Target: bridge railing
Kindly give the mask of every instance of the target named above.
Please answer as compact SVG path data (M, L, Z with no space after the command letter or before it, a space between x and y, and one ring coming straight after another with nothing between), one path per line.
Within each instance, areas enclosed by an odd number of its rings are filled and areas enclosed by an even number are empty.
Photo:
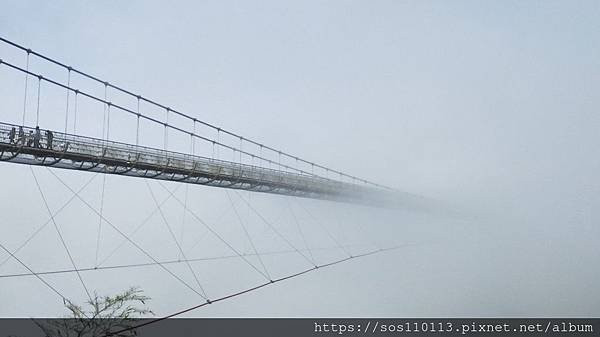
M176 168L180 170L211 175L222 179L226 179L276 185L291 189L306 190L326 194L340 194L346 192L356 192L365 188L358 185L312 175L292 172L205 157L101 139L52 131L52 140L50 144L47 130L39 130L38 142L35 140L37 132L35 128L18 126L12 124L0 123L0 142L12 145L16 148L20 146L29 148L34 147L48 151L56 156L60 156L63 152L68 154L91 158L108 163L112 161L126 162L131 164L142 163L165 168Z

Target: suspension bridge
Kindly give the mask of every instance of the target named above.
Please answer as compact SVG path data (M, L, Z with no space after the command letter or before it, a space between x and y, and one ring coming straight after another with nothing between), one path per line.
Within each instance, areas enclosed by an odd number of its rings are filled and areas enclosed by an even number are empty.
M418 197L328 167L264 144L179 111L157 101L119 86L4 38L0 37L0 42L14 55L21 53L22 59L9 60L0 53L0 74L8 72L22 76L23 104L21 120L0 120L0 161L4 162L44 167L68 189L72 195L68 202L58 209L50 209L37 175L31 170L49 216L48 220L15 249L10 249L0 241L0 247L7 255L0 267L9 260L17 261L27 271L14 273L0 274L0 280L21 277L35 277L63 299L67 298L44 278L49 275L64 274L76 274L89 298L90 292L81 274L92 271L157 266L204 300L199 304L166 316L172 317L205 305L240 295L280 281L299 276L313 270L395 248L378 246L372 250L354 253L321 223L314 219L344 256L333 261L317 262L312 253L318 249L308 243L299 223L298 228L305 247L300 247L285 235L277 225L270 221L245 198L238 193L237 200L247 206L249 211L260 219L279 240L287 245L287 249L268 252L258 250L241 214L236 208L228 191L232 208L252 249L248 252L243 252L232 244L215 228L190 209L187 199L187 188L192 185L203 185L227 189L283 195L287 198L323 199L338 202L385 207L401 207L421 202ZM149 216L133 232L126 233L103 213L106 175L115 175L186 184L186 200L182 201L171 190L164 188L169 198L175 201L213 236L227 246L233 254L211 257L187 258L181 237L178 241L163 208L164 201L160 203L150 188L155 205ZM90 267L83 267L77 264L55 217L74 199L80 200L99 220L98 238L96 248L96 263ZM203 287L192 263L198 260L240 259L265 279L264 283L218 297L210 297ZM17 255L47 224L53 224L73 268L52 270L35 270ZM159 260L132 237L149 219L158 212L176 245L179 256L178 260ZM107 256L112 256L121 246L129 244L146 256L150 261L106 266L97 262L102 225L111 227L121 238L121 244ZM100 208L94 206L79 195L87 184L77 191L54 172L54 168L89 172L101 175L103 180ZM50 87L63 93L65 108L63 129L40 126L40 113L51 113L56 121L64 118L59 111L44 112L40 105L40 97ZM309 268L276 277L271 274L263 259L272 254L295 254L305 261ZM102 111L102 133L100 137L83 134L77 123L86 112L80 111L83 99L100 106ZM116 113L133 117L131 125L134 142L120 141L111 136L111 117ZM144 145L140 138L141 121L163 129L163 148ZM67 80L58 79L30 68L34 57L38 63L51 65L63 71ZM183 262L194 277L196 285L192 285L166 266ZM168 140L175 134L189 139L189 151L169 149ZM105 92L103 96L73 85L75 76L97 86ZM117 103L108 98L108 91L128 98L133 104ZM162 118L143 112L145 106L165 113ZM198 153L199 143L204 143L211 153ZM230 150L233 160L225 160L221 154ZM212 137L206 132L197 131L201 127L217 135ZM26 113L33 103L36 115ZM5 106L0 113L9 114ZM10 83L14 88L22 84ZM259 259L252 263L251 257ZM31 103L32 91L35 98Z

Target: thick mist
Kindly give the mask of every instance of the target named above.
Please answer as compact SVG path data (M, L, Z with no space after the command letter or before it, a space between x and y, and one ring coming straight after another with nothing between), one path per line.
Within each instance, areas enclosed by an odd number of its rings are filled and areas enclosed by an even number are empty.
M19 1L4 5L0 15L0 35L209 122L315 162L435 201L444 211L403 208L392 210L332 202L281 197L86 173L0 163L0 242L13 250L49 218L33 177L37 178L52 211L58 209L73 195L52 173L77 190L91 179L80 196L98 209L103 178L106 192L102 211L120 228L132 232L155 206L149 190L161 201L173 193L218 231L242 252L253 252L241 229L237 212L262 251L289 250L243 200L248 201L300 248L307 242L315 260L323 263L347 254L323 231L322 224L353 254L384 247L398 248L324 269L189 313L193 316L479 316L599 316L600 198L600 98L596 92L600 84L600 5L594 1L496 2L300 1L296 2L190 1L166 5L163 1L49 2ZM161 316L204 301L157 267L81 273L90 288L106 295L139 284L152 299L150 307ZM34 277L0 278L0 317L60 316L65 313L61 300ZM76 197L56 219L81 266L95 266L99 217ZM264 278L241 259L217 259L193 264L208 294L218 296L263 282ZM219 257L232 253L171 197L163 211L190 257ZM51 223L17 255L37 271L71 267ZM181 259L162 218L155 213L133 238L161 260ZM24 77L0 66L0 122L21 123ZM109 264L148 262L147 258L127 244L111 255L123 239L103 222L99 258ZM59 130L64 129L66 92L43 86L41 90L40 126ZM103 106L80 100L77 132L99 138ZM264 263L271 274L284 275L311 266L296 254L265 255ZM86 299L76 274L49 275L45 278L79 303ZM112 112L111 133L116 140L133 143L135 119ZM162 129L146 125L140 139L144 145L163 147ZM30 79L25 118L30 125L34 120L37 82ZM31 68L66 82L66 72L32 60ZM0 44L0 58L24 66L25 55ZM172 134L169 149L189 152L189 138ZM172 270L193 286L195 281L185 264L173 264ZM0 275L27 271L12 259L0 267ZM104 96L103 90L73 77L72 84ZM136 103L109 91L109 99L131 106ZM210 157L211 146L198 144L198 152ZM162 118L164 112L142 106L144 112ZM68 132L73 132L73 114L69 115ZM228 161L232 153L215 154ZM255 256L248 259L258 267L260 262ZM0 251L0 263L9 256Z

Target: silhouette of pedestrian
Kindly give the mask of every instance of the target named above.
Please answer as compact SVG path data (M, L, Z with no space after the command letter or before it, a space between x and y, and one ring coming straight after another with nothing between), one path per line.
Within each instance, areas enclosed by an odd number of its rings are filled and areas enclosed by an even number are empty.
M27 138L27 146L30 147L34 144L34 137L33 132L34 131L30 130Z
M40 131L39 126L36 126L35 130L34 139L34 146L35 148L39 148L40 146L41 135Z
M48 130L46 131L47 143L47 148L51 150L52 148L53 139L53 135L52 131Z
M15 127L12 127L9 134L9 141L11 144L14 143L15 138L16 134L16 130Z
M21 143L21 145L25 145L25 134L22 126L19 126L18 139L18 143Z

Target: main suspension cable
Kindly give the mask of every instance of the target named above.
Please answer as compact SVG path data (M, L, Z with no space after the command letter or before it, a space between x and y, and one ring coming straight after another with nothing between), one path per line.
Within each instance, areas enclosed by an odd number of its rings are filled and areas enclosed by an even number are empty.
M27 52L27 54L32 54L40 58L63 68L70 69L74 72L84 77L99 83L105 84L110 87L123 93L133 97L138 97L146 102L162 109L166 109L184 118L188 119L229 135L235 138L240 138L253 145L262 147L275 153L304 163L324 170L330 172L344 176L356 182L359 182L381 188L391 190L389 187L379 184L326 167L290 154L285 152L265 145L259 142L249 139L230 131L221 128L214 125L198 119L159 103L155 101L100 79L83 71L77 69L37 52L4 38L0 37L0 41ZM285 168L296 169L294 168L284 166ZM187 133L186 131L181 130L182 132Z
M163 125L168 128L184 133L213 144L233 151L239 151L248 156L255 156L255 154L245 151L241 151L234 147L194 133L188 131L176 126L164 123L157 119L146 115L140 114L132 110L105 100L91 94L78 90L56 81L28 71L24 69L0 59L0 65L5 65L15 70L26 73L30 75L38 77L42 81L44 81L62 88L70 90L76 93L98 102L103 103L122 111L138 116L154 123ZM297 172L297 174L302 174L309 175L322 180L331 181L333 180L287 165L281 164L280 166ZM272 160L261 157L261 159L269 163L269 167L272 164L278 164ZM218 153L220 148L217 148Z

